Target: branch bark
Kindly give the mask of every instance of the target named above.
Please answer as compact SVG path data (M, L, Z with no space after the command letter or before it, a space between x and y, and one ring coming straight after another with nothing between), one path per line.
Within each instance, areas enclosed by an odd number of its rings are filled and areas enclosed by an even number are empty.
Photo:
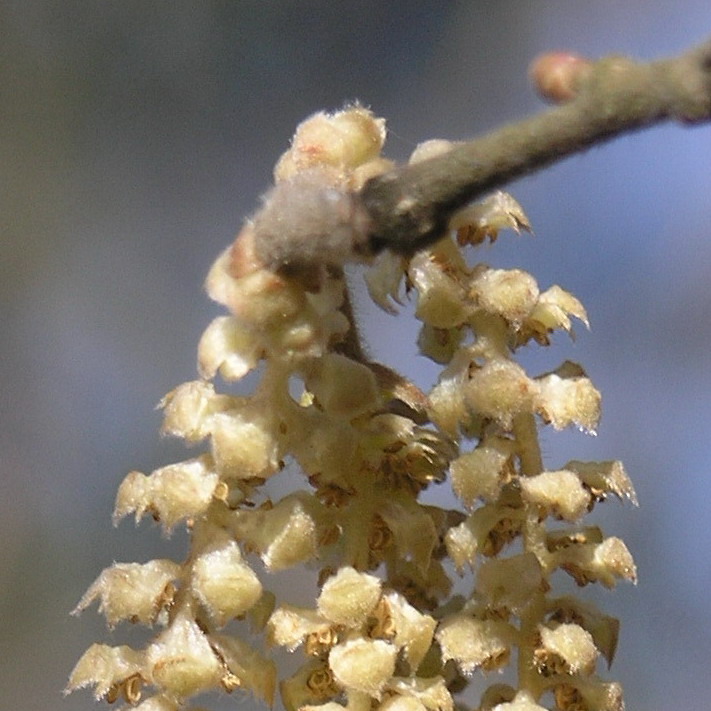
M359 194L359 203L369 218L367 241L372 254L387 249L409 256L443 236L454 212L483 194L577 152L625 133L668 120L692 123L711 120L711 45L710 41L675 58L648 63L639 63L623 57L608 57L591 64L570 101L530 118L510 124L465 144L461 144L444 154L413 165L402 166L368 181Z

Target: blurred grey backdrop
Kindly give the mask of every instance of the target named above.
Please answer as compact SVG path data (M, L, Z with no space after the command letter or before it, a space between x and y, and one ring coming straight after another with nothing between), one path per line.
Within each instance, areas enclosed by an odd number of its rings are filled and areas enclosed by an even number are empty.
M0 698L5 709L97 709L87 692L62 698L61 690L75 661L93 640L126 640L124 632L106 633L93 608L78 620L67 615L91 581L110 563L182 554L184 537L165 542L151 525L110 527L114 490L129 469L150 470L184 455L179 444L159 441L160 416L153 408L166 391L195 375L195 349L200 333L220 310L201 291L207 268L255 206L296 124L311 112L358 98L389 121L388 155L404 159L418 142L430 137L466 138L541 107L527 84L526 63L541 50L568 47L593 56L614 51L649 58L675 53L711 34L709 0L497 0L477 2L351 0L105 1L4 0L0 8L0 288L2 425L0 431ZM622 458L639 491L639 511L612 503L597 510L609 534L622 535L637 558L641 583L591 595L624 621L618 658L609 676L624 682L629 709L707 708L711 684L707 667L711 652L711 469L711 126L685 129L673 125L624 138L510 186L532 220L536 236L508 236L475 256L494 265L520 266L534 273L543 287L559 282L587 305L593 328L529 360L546 368L567 357L582 361L605 397L599 436L546 432L543 443L549 467L572 458ZM426 386L436 370L416 354L412 319L387 317L360 297L359 309L373 356L397 366ZM212 703L214 708L255 707L237 696Z

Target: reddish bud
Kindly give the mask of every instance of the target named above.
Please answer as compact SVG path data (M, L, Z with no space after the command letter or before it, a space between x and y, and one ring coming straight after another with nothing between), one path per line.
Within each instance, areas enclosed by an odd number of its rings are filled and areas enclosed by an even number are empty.
M229 266L229 273L234 278L240 278L246 276L264 268L264 264L259 259L256 253L254 241L254 231L251 224L247 223L237 236L231 248Z
M580 56L569 52L549 52L541 55L532 62L529 68L529 76L532 84L541 97L553 103L564 103L574 98L577 94L582 83L587 76L592 65L591 61Z

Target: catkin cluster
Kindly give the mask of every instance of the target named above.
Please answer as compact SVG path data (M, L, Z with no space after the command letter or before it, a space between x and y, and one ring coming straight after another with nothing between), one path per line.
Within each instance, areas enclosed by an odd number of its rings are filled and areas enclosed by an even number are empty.
M216 262L207 278L208 295L229 310L209 325L198 346L199 379L179 386L163 399L163 433L206 446L200 456L144 474L132 471L119 487L113 520L150 515L168 535L177 525L190 530L189 552L182 562L117 563L103 571L78 604L77 612L97 601L110 627L127 622L153 627L157 633L143 649L95 643L72 671L68 690L93 685L95 697L143 711L189 710L194 696L212 690L245 691L272 705L277 690L287 711L450 711L473 676L516 664L516 684L491 684L474 704L483 711L537 711L549 705L562 711L616 711L623 708L621 688L597 676L599 657L612 662L619 623L588 602L552 591L552 573L563 570L579 585L635 580L635 564L622 541L580 521L609 494L635 502L634 491L620 462L570 462L554 470L545 469L538 445L539 424L595 430L601 397L580 366L568 361L552 372L530 377L514 359L517 349L531 342L546 346L555 330L572 331L571 318L587 323L583 306L557 285L542 291L526 272L468 265L464 253L504 228L528 229L526 217L511 196L500 193L457 214L441 242L409 259L385 252L373 261L365 278L373 300L390 312L405 295L416 300L420 351L444 368L428 396L391 368L369 360L360 347L340 262L346 244L362 233L348 196L392 165L380 156L385 134L384 122L357 105L334 114L318 114L301 124L275 171L276 191ZM320 591L309 608L290 604L288 591L269 590L269 573L309 563ZM304 259L273 240L265 253L258 242L262 234L278 235L297 212ZM448 481L461 505L446 510L419 501L425 488ZM277 646L302 655L298 671L282 678L269 654ZM265 482L278 476L303 477L302 485L276 501L267 496ZM238 381L253 370L257 384L249 396L220 392L218 384ZM474 589L466 596L452 594L452 576L471 570ZM414 162L449 149L448 142L432 141L417 147Z

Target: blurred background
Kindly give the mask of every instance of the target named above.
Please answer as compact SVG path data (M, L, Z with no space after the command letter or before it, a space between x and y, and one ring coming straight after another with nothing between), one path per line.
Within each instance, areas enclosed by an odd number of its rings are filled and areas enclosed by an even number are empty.
M205 297L201 286L208 267L254 209L297 123L312 112L358 99L389 120L388 156L404 160L419 141L433 137L466 138L541 108L527 84L526 65L540 51L567 47L593 57L615 51L649 59L677 52L711 35L711 7L707 0L571 0L471 2L354 0L116 1L5 0L0 7L0 392L0 687L6 709L97 709L87 692L61 697L66 677L83 650L95 640L122 643L122 632L107 633L93 608L78 620L67 615L99 571L111 563L183 554L185 538L163 539L152 525L109 524L115 491L127 470L149 470L184 457L180 444L159 441L156 402L175 385L195 377L195 351L200 333L220 310ZM541 370L570 357L583 363L605 398L599 436L545 432L544 449L549 468L578 459L623 459L638 490L639 510L612 501L595 512L608 534L622 535L637 559L640 585L582 593L624 620L617 659L609 677L623 681L629 709L706 708L711 687L710 509L711 489L711 127L668 126L631 136L573 158L509 187L530 217L536 236L504 236L473 256L496 266L519 266L534 273L543 289L556 282L576 294L588 308L593 330L529 358ZM390 317L358 297L361 322L372 353L429 387L437 370L417 355L413 319ZM238 696L212 702L213 708L256 707Z

